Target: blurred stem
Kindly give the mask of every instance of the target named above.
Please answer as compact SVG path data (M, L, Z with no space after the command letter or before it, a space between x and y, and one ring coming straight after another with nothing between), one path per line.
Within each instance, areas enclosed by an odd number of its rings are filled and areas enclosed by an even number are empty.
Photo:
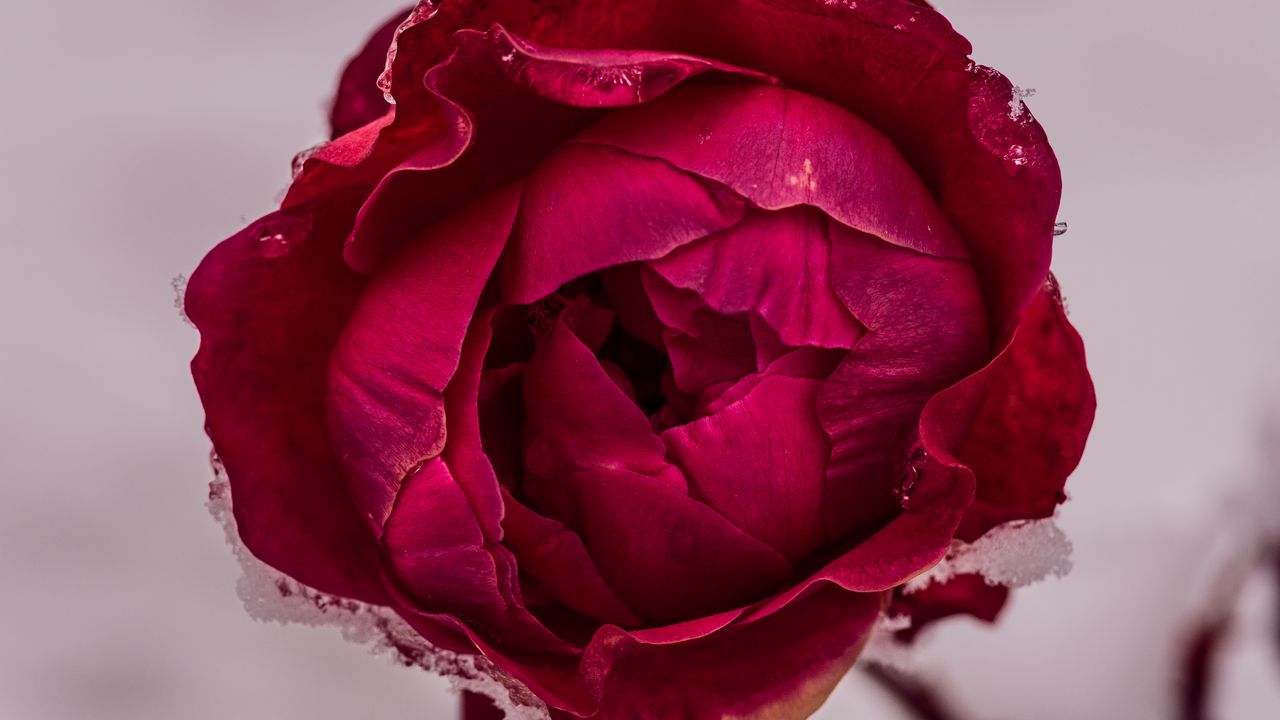
M927 683L897 670L874 664L868 664L863 667L864 672L876 682L919 720L960 720L960 715L949 708L939 692Z
M1209 716L1208 710L1210 693L1214 678L1215 662L1218 647L1228 624L1226 618L1206 623L1193 634L1185 647L1180 669L1178 719L1183 720L1206 720Z

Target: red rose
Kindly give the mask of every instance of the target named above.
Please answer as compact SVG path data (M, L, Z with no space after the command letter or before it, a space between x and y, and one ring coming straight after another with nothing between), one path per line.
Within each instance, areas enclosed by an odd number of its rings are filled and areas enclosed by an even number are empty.
M212 250L191 280L185 308L203 335L193 369L215 447L227 467L242 540L258 557L318 590L390 607L432 643L458 652L481 653L544 700L556 717L802 717L816 709L854 660L892 590L939 561L955 538L969 542L1003 521L1050 516L1082 451L1095 406L1081 346L1047 277L1060 174L1044 135L1002 75L968 61L969 44L925 3L902 0L489 1L421 4L399 31L388 76L394 109L380 102L371 81L393 32L386 27L348 69L333 114L336 138L304 162L281 207ZM934 590L902 605L925 620L952 611L964 594Z

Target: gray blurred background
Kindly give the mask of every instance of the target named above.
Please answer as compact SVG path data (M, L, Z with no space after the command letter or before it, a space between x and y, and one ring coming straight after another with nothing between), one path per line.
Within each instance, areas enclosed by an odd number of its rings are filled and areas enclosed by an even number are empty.
M288 181L290 155L325 138L324 108L343 60L401 0L3 2L0 15L0 484L0 720L448 717L456 702L441 681L344 643L335 630L254 623L234 593L239 568L203 505L209 472L201 412L186 367L198 338L174 310L170 278L190 271L211 245L266 211ZM1028 103L1047 129L1063 166L1068 234L1059 240L1054 264L1087 347L1100 401L1096 428L1059 520L1076 545L1074 573L1019 592L995 629L957 620L925 638L919 664L971 719L1166 718L1172 715L1175 652L1217 567L1220 541L1245 509L1269 511L1258 487L1268 469L1258 429L1269 407L1280 405L1279 243L1275 206L1280 199L1280 6L1272 0L937 0L936 5L974 42L976 59L1039 91ZM1260 576L1247 585L1212 705L1217 718L1280 718L1280 666L1271 646L1275 584ZM855 676L842 685L819 718L895 717L874 686Z

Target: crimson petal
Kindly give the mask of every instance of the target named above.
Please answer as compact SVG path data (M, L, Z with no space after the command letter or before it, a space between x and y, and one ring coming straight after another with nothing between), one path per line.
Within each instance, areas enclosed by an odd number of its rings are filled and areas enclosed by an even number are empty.
M652 103L616 111L576 137L574 142L603 144L647 157L660 158L679 168L723 184L761 208L773 210L811 204L847 226L930 256L964 258L969 254L915 172L883 134L839 106L810 95L772 85L728 84L680 87Z
M207 414L206 427L229 477L236 520L242 541L257 557L308 585L325 592L380 603L385 599L378 576L379 552L372 534L357 513L324 426L324 381L328 359L364 283L340 261L341 240L354 214L356 198L332 196L260 219L209 252L191 278L184 301L187 314L201 332L201 346L192 364L193 375Z
M744 397L713 414L663 432L662 436L675 460L684 470L693 494L749 534L777 550L794 562L801 560L827 538L814 519L820 516L830 443L817 419L815 404L822 381L773 375L762 378Z
M349 472L357 502L376 530L381 528L406 473L444 448L445 427L444 391L459 365L464 339L484 286L512 227L520 190L517 185L482 199L422 234L393 265L373 280L347 324L330 364L328 398L329 418L334 443Z
M1083 342L1069 323L1054 287L1041 290L1025 312L1009 347L993 364L991 387L958 458L973 469L977 478L976 497L956 534L970 542L997 524L1013 520L1049 517L1062 499L1066 479L1080 461L1097 406L1093 386L1085 364Z
M693 290L709 306L724 314L752 312L760 316L785 344L795 347L806 345L850 349L861 334L861 328L832 290L829 269L830 250L822 217L812 210L798 208L767 213L753 210L736 226L670 253L647 264L677 287Z
M545 296L573 278L612 266L658 257L681 245L737 223L746 208L739 198L719 187L674 169L664 162L637 157L608 148L569 145L554 152L529 177L517 227L498 272L505 301L524 304Z

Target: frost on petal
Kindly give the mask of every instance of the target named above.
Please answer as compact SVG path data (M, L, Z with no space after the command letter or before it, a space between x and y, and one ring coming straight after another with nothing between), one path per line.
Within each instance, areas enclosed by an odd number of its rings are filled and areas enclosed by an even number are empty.
M897 641L896 636L900 631L908 629L912 623L909 615L893 615L883 612L873 627L870 637L859 658L859 663L877 665L909 673L916 671L918 663L917 656L914 650L917 646Z
M189 326L195 327L194 323L190 320L185 310L185 299L188 282L188 277L184 274L180 273L171 280L170 285L174 294L174 299L173 304L181 320Z
M481 656L456 653L436 647L424 639L390 609L320 592L279 573L252 555L241 543L232 511L230 488L221 462L215 453L210 456L215 475L209 486L207 509L222 527L243 572L237 584L237 593L251 618L264 622L337 627L346 641L368 646L372 654L387 656L401 665L418 667L448 678L453 691L478 693L491 698L508 720L546 720L549 716L546 705L526 687Z
M1064 577L1071 569L1072 544L1063 531L1050 519L1027 521L1016 521L997 526L972 543L955 542L947 556L929 571L908 582L904 588L904 592L911 593L927 587L934 582L945 582L960 574L980 574L989 584L1016 587L1027 586L1051 576Z
M1032 97L1036 94L1035 88L1024 88L1014 85L1012 89L1012 95L1009 105L1009 118L1013 120L1018 120L1027 112L1027 108L1023 100Z

